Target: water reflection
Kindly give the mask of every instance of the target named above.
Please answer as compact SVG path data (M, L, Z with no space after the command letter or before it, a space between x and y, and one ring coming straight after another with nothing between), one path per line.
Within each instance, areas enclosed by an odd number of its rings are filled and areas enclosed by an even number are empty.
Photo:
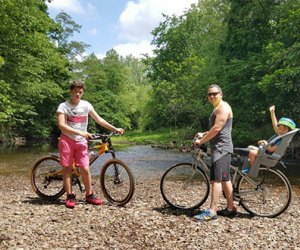
M50 152L57 152L57 150L49 145L31 146L15 146L5 147L3 144L0 148L0 174L8 175L13 174L28 174L30 169L35 163L39 159L42 157L50 154Z
M117 158L125 162L132 170L136 177L148 177L161 176L166 169L172 165L182 161L188 161L192 160L189 154L184 154L176 150L166 150L157 148L153 148L150 146L130 146L116 151ZM14 174L16 173L25 174L29 173L30 168L42 157L58 152L57 148L52 147L48 145L44 145L42 146L25 146L11 147L9 148L5 147L0 148L0 174ZM107 160L111 159L110 154L102 154L91 167L91 175L98 175L101 167Z
M126 148L118 149L116 153L117 158L125 162L132 170L135 176L143 178L154 177L160 177L166 169L175 164L181 162L191 162L191 155L182 153L177 150L168 150L157 148L153 148L150 146L131 146ZM57 148L52 147L49 145L43 145L41 146L28 146L0 147L0 174L8 175L11 174L29 174L30 169L41 157L58 152ZM299 164L287 164L287 169L281 167L280 170L286 174L291 182L291 184L298 184L300 180L300 168ZM104 154L97 159L91 167L91 171L92 175L98 175L101 167L105 162L112 157L108 154Z
M125 162L132 170L135 176L148 178L147 177L161 176L166 169L175 164L181 162L190 162L191 158L190 154L186 154L182 153L177 150L166 150L157 148L153 148L150 146L132 146L120 151L116 153L117 158ZM99 174L99 167L103 165L106 160L110 159L110 155L103 155L98 158L96 162L92 165L91 169L91 173L94 175Z

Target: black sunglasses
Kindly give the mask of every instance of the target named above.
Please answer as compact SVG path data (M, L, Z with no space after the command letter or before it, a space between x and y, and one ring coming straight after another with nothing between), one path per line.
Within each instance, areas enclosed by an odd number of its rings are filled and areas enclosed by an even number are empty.
M212 93L208 93L207 96L214 96L214 97L220 93L221 92L210 92Z

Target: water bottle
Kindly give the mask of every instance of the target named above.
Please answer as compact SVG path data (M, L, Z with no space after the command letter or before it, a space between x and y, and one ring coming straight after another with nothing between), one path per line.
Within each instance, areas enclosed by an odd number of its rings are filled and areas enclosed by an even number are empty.
M93 151L92 150L89 154L89 160L91 161L95 156L95 152Z

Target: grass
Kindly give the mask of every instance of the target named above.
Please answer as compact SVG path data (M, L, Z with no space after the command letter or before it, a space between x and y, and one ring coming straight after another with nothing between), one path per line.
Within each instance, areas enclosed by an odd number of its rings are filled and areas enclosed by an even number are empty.
M139 145L154 144L158 144L163 145L170 144L176 140L176 144L190 144L192 139L196 132L191 130L187 128L188 129L163 129L152 131L126 131L123 136L113 138L114 142L114 144L134 144Z

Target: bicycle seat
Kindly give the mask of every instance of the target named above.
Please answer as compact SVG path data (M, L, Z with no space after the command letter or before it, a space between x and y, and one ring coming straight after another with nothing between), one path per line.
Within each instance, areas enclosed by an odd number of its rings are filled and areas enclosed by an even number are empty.
M283 135L272 138L269 142L270 145L279 139L281 139L281 142L277 149L271 154L267 153L267 149L268 145L260 146L257 153L257 156L252 167L251 168L249 175L255 177L257 176L259 170L259 166L264 166L268 168L271 167L275 166L284 155L290 143L295 135L299 130L298 128L295 129Z

